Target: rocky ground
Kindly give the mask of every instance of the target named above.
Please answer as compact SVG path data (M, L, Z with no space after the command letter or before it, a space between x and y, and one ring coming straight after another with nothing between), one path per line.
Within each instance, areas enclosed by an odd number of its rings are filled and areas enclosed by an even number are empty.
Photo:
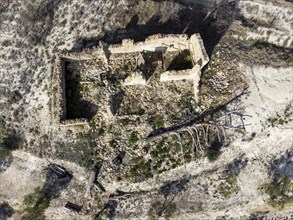
M0 123L0 219L39 219L42 215L47 219L153 219L159 218L188 219L292 219L293 183L292 165L293 161L293 65L292 54L293 50L292 35L293 6L290 1L276 0L247 0L231 1L221 0L199 1L181 0L175 1L85 1L42 0L31 2L23 0L4 0L0 6ZM244 130L227 129L227 144L215 149L211 146L191 160L179 163L171 169L144 176L145 172L125 164L138 178L128 177L117 180L116 171L110 163L117 152L113 144L97 141L100 135L114 137L117 129L127 136L129 131L121 131L118 125L98 124L72 129L56 125L50 106L54 95L54 79L52 71L55 53L67 51L79 51L98 44L100 39L114 44L125 38L132 38L138 41L156 33L171 34L183 33L190 34L200 32L211 60L202 73L199 96L201 102L193 104L198 114L217 107L244 91L244 95L226 107L243 115ZM89 175L92 159L102 159L106 161L101 170L97 180L104 186L106 193L93 189L91 198L84 198L85 190ZM152 155L166 160L172 157L163 151L172 147L172 141L167 142L165 147ZM63 208L67 201L83 206L80 213ZM135 142L136 151L141 152L143 146L138 139L132 135L126 141ZM65 169L58 175L48 168L48 164L57 164ZM183 135L183 141L187 146L189 140ZM137 120L131 127L138 130ZM107 148L103 154L97 150ZM238 122L234 117L231 125ZM220 115L226 112L221 109Z

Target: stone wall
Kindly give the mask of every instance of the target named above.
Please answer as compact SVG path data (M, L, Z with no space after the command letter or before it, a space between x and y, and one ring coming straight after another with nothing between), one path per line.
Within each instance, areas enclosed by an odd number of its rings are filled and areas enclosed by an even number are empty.
M167 71L163 72L160 77L160 81L162 82L167 81L186 80L194 80L195 78L200 76L200 70L201 70L199 66L197 65L195 65L192 69L176 71L175 70Z
M60 54L57 54L56 56L54 70L54 74L56 74L57 82L57 91L53 96L55 100L56 104L56 109L53 110L54 118L54 119L58 119L56 120L61 121L66 118L66 109L65 90L65 80L63 72L62 61Z
M57 78L57 83L58 87L57 88L57 92L53 95L56 100L56 107L55 111L53 111L54 116L54 120L59 123L63 126L82 125L86 124L89 121L86 119L80 119L66 120L66 86L64 70L65 66L64 63L66 59L72 59L76 57L72 56L65 56L58 54L56 56L54 70L54 74L56 74Z
M207 54L205 49L204 44L201 37L200 38L200 34L193 34L190 38L189 42L193 47L190 48L191 50L192 55L195 62L197 64L201 67L200 68L204 67L209 61L209 58Z
M135 43L133 40L127 39L123 40L122 44L108 45L104 43L100 43L100 45L80 52L66 52L57 55L56 62L54 70L57 75L58 81L58 91L55 97L57 100L57 107L56 116L63 125L85 124L88 121L86 119L66 120L66 85L64 72L65 72L64 60L72 60L76 61L91 60L96 60L99 66L102 62L104 66L102 69L110 69L115 63L115 57L117 56L127 59L127 54L133 54L140 53L144 51L157 52L163 52L161 53L182 51L186 49L189 50L193 60L193 68L191 69L176 71L166 71L160 74L160 82L178 80L192 80L194 83L194 91L196 96L198 84L200 77L202 67L208 63L209 59L204 47L203 42L199 34L194 34L189 39L187 35L181 34L183 35L154 35L149 37L143 42L139 42ZM142 85L146 85L147 81L142 74L134 72L132 75L125 79L124 86Z

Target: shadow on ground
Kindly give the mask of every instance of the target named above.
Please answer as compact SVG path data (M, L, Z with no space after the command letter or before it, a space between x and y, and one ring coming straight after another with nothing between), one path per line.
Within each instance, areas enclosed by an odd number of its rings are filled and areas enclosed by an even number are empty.
M228 4L227 2L212 6L197 2L186 4L182 3L183 8L176 20L169 20L164 23L160 23L160 18L157 16L153 17L145 24L139 24L139 19L138 15L134 15L131 20L126 26L125 28L107 32L101 40L101 41L112 44L119 43L124 39L130 38L136 42L145 40L149 36L156 34L186 34L190 36L195 33L200 33L205 45L208 55L211 55L214 48L226 31L234 19L236 13L237 13L235 0ZM95 39L79 39L73 49L75 51L81 51L82 49L91 47L99 44L99 40Z

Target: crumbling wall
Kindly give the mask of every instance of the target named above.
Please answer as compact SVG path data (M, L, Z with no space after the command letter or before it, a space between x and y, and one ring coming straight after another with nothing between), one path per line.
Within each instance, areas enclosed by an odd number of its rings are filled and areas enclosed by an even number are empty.
M97 63L98 66L101 66L101 72L108 70L114 70L114 74L119 74L123 72L130 74L127 78L122 78L124 81L123 86L144 85L148 84L148 79L142 69L141 72L138 67L150 64L150 66L146 66L146 70L153 66L152 71L156 71L160 73L160 81L191 80L194 84L195 97L198 90L198 85L200 77L200 70L209 60L204 47L203 43L199 34L194 34L189 39L187 35L183 34L181 35L154 35L149 37L143 42L139 42L135 43L133 40L127 39L123 40L121 44L109 45L102 43L98 46L88 49L88 48L81 52L66 52L57 55L56 62L55 71L58 76L58 82L59 86L58 91L55 97L57 100L57 118L59 118L62 125L85 124L88 120L82 119L66 120L66 97L65 60L72 60L77 61L92 60ZM184 70L165 71L164 62L164 55L169 52L176 53L187 49L192 57L193 68ZM153 53L162 53L161 58L152 59L150 60L143 56L144 51ZM133 54L138 54L135 58Z
M200 34L195 34L191 36L189 41L192 46L191 49L191 53L195 62L196 65L197 63L200 67L201 68L205 66L209 61L209 58L206 52L203 42L202 37L201 39Z
M161 74L160 79L161 82L168 81L185 80L194 80L195 78L200 76L200 68L197 64L197 66L195 66L191 69L178 71L172 70L171 71L167 71Z
M123 84L124 86L135 85L146 85L147 83L146 79L144 79L142 74L133 74L133 75L127 78L126 79Z
M63 73L63 68L62 59L59 53L58 55L57 53L55 61L55 65L54 70L55 68L55 73L57 76L57 89L55 93L53 95L54 100L56 104L55 108L53 109L53 113L56 117L55 118L59 121L65 120L66 116L66 112L65 85L65 77Z

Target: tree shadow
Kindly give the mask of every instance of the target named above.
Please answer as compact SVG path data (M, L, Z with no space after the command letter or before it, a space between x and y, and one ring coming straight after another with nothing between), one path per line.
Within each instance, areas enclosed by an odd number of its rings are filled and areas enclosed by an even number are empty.
M0 204L0 219L3 220L7 220L13 215L14 211L13 209L8 203L4 202L5 203Z
M176 204L174 201L175 197L180 193L186 189L186 187L190 180L190 176L185 175L181 179L173 181L168 181L160 188L158 193L164 196L164 199L159 199L151 205L151 207L149 211L149 215L153 218L164 217L168 219L170 217L176 212Z
M15 150L19 148L22 142L22 138L18 135L16 134L10 134L9 136L3 139L3 147L9 150Z
M68 185L72 178L72 174L68 172L65 168L59 165L55 164L49 164L46 170L47 170L45 183L43 184L42 188L36 188L34 193L25 196L23 203L27 206L26 207L22 216L22 220L39 219L44 219L44 212L50 205L51 200L60 196L61 191L65 189Z
M274 177L276 176L280 176L284 175L288 177L292 180L293 180L293 150L290 150L278 158L272 160L269 165L268 168L269 175Z
M69 172L63 167L59 165L55 164L50 164L48 167L46 176L46 180L44 186L43 185L44 191L46 191L50 197L54 198L59 196L62 190L64 190L68 185L73 177L71 173Z
M231 163L227 165L227 167L224 172L224 175L228 175L226 176L232 175L236 175L238 176L243 169L247 166L248 162L248 160L245 154L241 154L238 158L234 159Z
M113 220L116 215L116 210L118 205L117 201L109 199L108 201L98 213L96 214L94 219L96 220L100 220L105 219L105 216L103 215L106 215L108 219Z
M5 171L9 168L13 161L12 151L13 151L20 148L23 142L23 140L19 135L14 133L15 132L11 132L7 137L3 138L1 142L0 143L0 173Z
M203 3L193 2L185 3L177 2L183 6L179 14L177 19L170 20L161 24L159 16L154 16L145 24L139 24L139 16L135 14L125 28L115 30L107 32L100 40L107 43L112 44L121 43L123 39L131 38L136 42L143 41L148 37L155 34L186 34L189 36L196 33L200 34L203 40L208 55L210 56L214 48L220 40L234 20L237 13L235 0L231 2L224 2L213 6ZM81 51L83 49L99 45L99 41L95 39L79 39L73 49Z
M165 182L163 186L159 189L159 193L163 195L165 196L163 197L167 197L171 195L176 195L181 192L185 189L190 180L190 178L189 176L185 176L181 178L181 179L173 181L169 181Z

